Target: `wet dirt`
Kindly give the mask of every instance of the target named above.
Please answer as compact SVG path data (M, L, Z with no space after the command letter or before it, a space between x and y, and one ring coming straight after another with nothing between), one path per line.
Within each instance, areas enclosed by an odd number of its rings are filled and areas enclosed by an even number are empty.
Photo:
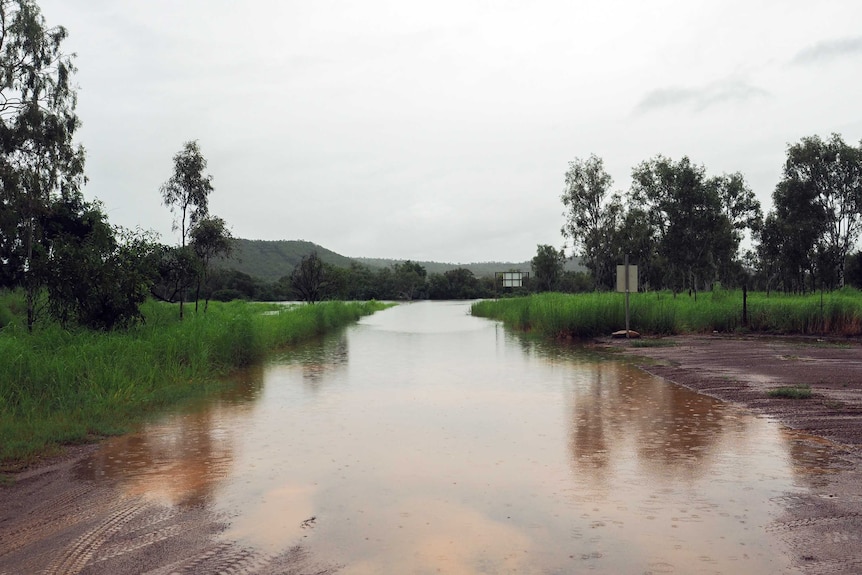
M767 528L784 540L793 554L793 560L803 572L814 574L841 573L862 573L862 410L862 342L855 340L832 340L812 338L730 337L715 336L670 337L659 340L600 340L599 345L618 349L633 357L636 364L646 371L720 400L741 405L761 415L775 419L787 427L804 432L796 441L801 444L819 443L829 454L819 462L813 462L808 472L808 493L788 495L782 503L787 512ZM788 386L810 386L813 396L807 400L769 397L768 390Z
M217 573L260 575L324 575L336 572L336 567L314 560L306 550L298 545L278 554L267 554L221 536L230 518L215 515L204 505L189 501L179 505L161 504L143 497L130 497L110 482L85 480L75 470L98 449L97 445L70 448L61 456L17 474L13 485L0 489L0 575L38 574L82 575L148 573L154 575Z

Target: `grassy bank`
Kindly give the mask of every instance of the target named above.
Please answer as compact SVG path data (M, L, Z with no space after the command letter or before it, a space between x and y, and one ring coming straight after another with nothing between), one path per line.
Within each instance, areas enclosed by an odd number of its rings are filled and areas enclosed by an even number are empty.
M637 293L630 296L630 328L648 335L663 335L687 333L734 332L847 336L862 335L862 292L852 289L845 289L831 293L801 296L780 294L748 293L748 325L743 324L742 292L722 290L699 294L697 300L687 295L674 296L667 292ZM606 335L625 328L625 295L616 293L563 294L547 293L527 297L484 301L473 304L473 315L501 320L508 326L519 330L535 332L546 336L586 338Z
M147 322L128 331L107 333L65 330L56 325L43 326L30 335L16 319L17 304L13 295L0 302L4 326L0 331L0 465L24 461L65 444L84 442L92 438L124 432L159 408L205 392L218 384L219 377L263 357L267 351L307 339L357 320L386 306L377 302L357 303L332 302L289 308L273 304L211 302L208 313L190 314L180 323L176 307L151 301L142 308Z

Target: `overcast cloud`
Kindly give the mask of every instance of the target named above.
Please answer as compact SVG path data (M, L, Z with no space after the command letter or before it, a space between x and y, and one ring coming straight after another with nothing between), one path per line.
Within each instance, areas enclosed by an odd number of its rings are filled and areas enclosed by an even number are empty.
M161 205L158 186L170 176L173 156L186 140L198 140L215 181L209 209L229 222L235 236L254 239L306 239L345 255L457 262L530 259L539 244L563 245L561 191L569 160L594 153L602 157L619 190L629 188L631 167L660 153L677 160L685 154L713 175L741 171L767 210L788 145L805 136L838 133L854 144L861 138L862 46L858 33L862 4L856 1L688 2L536 2L472 0L422 2L235 0L38 0L48 23L68 27L67 50L78 53L80 140L87 149L88 197L102 200L113 224L156 230L168 244L176 241L169 211Z

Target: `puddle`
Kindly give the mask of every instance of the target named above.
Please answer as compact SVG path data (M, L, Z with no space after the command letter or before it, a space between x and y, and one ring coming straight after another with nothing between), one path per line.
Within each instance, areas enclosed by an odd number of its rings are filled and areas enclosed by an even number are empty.
M649 376L614 358L598 357L575 345L538 342L509 333L498 324L469 316L467 303L420 302L394 308L364 319L357 325L277 357L247 373L234 391L190 412L172 415L133 435L110 440L79 472L88 477L118 480L129 493L177 505L205 505L227 520L224 536L275 554L300 544L349 574L384 573L794 573L774 535L765 528L782 512L781 502L805 490L809 477L830 464L823 447L780 429L775 423Z

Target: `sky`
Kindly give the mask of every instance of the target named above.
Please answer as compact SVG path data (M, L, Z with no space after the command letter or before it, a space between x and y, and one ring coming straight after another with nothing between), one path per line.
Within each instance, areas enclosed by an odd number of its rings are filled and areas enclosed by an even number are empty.
M788 146L807 136L839 134L852 145L862 138L862 1L564 1L476 0L394 1L176 0L37 0L49 25L64 25L70 33L63 48L76 54L80 143L87 149L85 197L102 201L112 224L156 231L164 243L178 243L171 212L162 203L159 188L172 174L174 156L188 140L198 140L214 182L209 212L225 219L235 237L269 240L307 240L344 255L457 263L529 260L540 243L562 248L564 176L572 159L601 156L617 190L628 191L633 167L660 154L677 161L685 155L712 175L740 172L768 212Z

